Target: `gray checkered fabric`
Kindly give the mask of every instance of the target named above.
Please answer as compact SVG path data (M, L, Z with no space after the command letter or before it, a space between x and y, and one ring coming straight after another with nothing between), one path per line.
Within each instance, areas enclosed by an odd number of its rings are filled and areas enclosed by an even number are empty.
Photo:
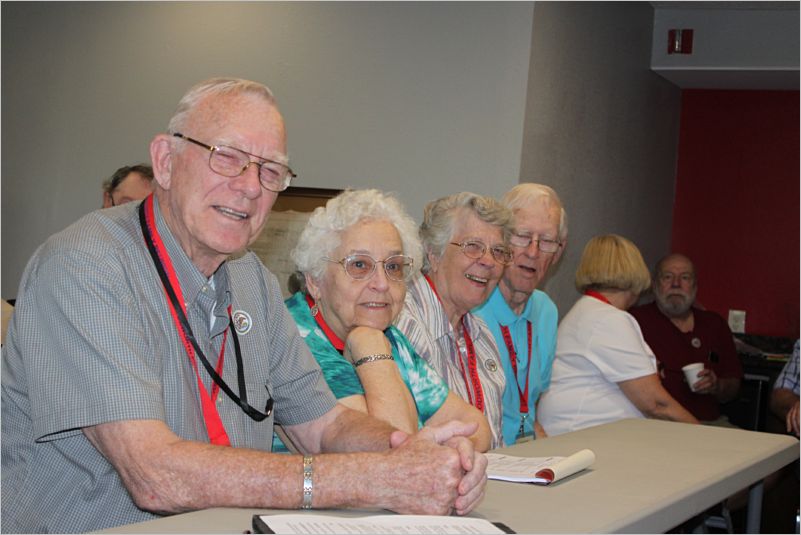
M94 212L51 238L37 250L25 270L2 359L2 532L82 532L151 519L156 516L136 508L113 467L86 439L80 428L117 420L159 419L183 439L208 442L200 405L196 376L176 331L158 275L143 242L137 214L138 202ZM156 224L172 260L181 285L192 330L209 361L215 366L227 324L227 306L247 313L253 321L249 332L239 335L249 404L262 411L270 395L275 403L274 415L257 424L221 391L216 405L232 445L270 451L274 423L295 424L315 419L333 408L335 400L287 311L276 279L251 252L224 264L214 276L212 285L194 266L169 231L156 205ZM229 332L223 378L237 392L236 359ZM203 383L210 389L212 381L198 362Z

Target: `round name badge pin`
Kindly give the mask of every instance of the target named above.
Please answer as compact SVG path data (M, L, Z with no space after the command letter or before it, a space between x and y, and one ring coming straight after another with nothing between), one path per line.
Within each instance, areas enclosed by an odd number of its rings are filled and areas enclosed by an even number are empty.
M252 326L252 319L250 315L244 311L238 310L233 313L232 318L233 323L238 334L243 335L247 334L250 330Z
M701 347L701 340L697 337L693 337L691 340L691 345L696 349Z
M484 364L487 369L491 372L493 372L497 371L498 367L496 362L492 359L487 359Z

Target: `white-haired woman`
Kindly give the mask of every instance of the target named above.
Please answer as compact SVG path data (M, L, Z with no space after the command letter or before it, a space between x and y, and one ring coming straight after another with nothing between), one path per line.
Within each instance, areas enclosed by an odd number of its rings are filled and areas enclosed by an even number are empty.
M453 419L478 423L478 429L471 438L479 451L486 451L491 443L489 425L481 413L450 392L442 378L423 360L419 358L404 335L391 324L402 308L406 291L406 282L421 254L415 224L395 198L373 189L343 192L313 213L291 255L303 277L306 288L287 299L286 304L297 324L301 335L320 365L328 384L340 402L349 407L372 415L410 434L426 423L437 424Z
M467 192L462 192L430 202L426 207L420 233L425 253L421 276L415 278L410 285L405 304L396 324L411 342L418 354L443 376L452 390L484 413L490 424L493 448L503 445L502 426L502 397L506 382L498 350L491 332L485 322L470 311L485 301L498 283L504 268L512 259L512 253L506 244L511 230L511 212L494 199Z

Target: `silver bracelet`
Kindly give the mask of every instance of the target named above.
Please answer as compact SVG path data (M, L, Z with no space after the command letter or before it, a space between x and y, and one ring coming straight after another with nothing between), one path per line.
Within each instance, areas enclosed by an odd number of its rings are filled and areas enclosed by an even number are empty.
M374 355L369 355L362 358L354 362L352 366L357 367L369 362L384 360L394 360L393 354L372 354Z
M313 456L307 455L303 457L303 497L301 507L301 509L312 509L313 485Z

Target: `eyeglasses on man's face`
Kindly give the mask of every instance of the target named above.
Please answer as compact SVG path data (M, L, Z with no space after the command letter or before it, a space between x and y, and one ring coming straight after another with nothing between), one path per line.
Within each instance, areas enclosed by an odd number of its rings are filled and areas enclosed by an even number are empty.
M477 260L484 256L488 248L483 242L476 240L469 240L461 242L450 242L450 245L461 247L463 254L469 258ZM503 245L496 245L489 248L491 255L495 261L503 265L507 265L511 263L513 259L513 252Z
M542 252L547 253L555 253L562 245L561 241L544 238L534 238L532 235L516 233L512 233L509 242L512 246L523 248L529 247L532 242L536 241L538 249Z
M297 175L285 164L250 154L234 147L209 145L177 132L172 135L194 144L210 151L208 165L216 173L231 178L240 176L247 170L250 165L256 165L258 169L258 174L262 187L273 192L280 192L285 190ZM262 161L250 160L252 156Z
M695 280L694 274L689 272L677 273L665 272L661 272L658 277L659 282L664 285L671 285L678 281L681 284L692 285Z
M363 254L354 254L346 257L340 260L334 260L324 256L324 260L330 262L340 264L344 269L346 274L355 280L362 280L370 278L375 271L378 263L382 263L386 276L390 279L396 281L404 281L411 275L413 266L413 258L405 255L393 255L388 257L383 260L377 260L369 255Z

